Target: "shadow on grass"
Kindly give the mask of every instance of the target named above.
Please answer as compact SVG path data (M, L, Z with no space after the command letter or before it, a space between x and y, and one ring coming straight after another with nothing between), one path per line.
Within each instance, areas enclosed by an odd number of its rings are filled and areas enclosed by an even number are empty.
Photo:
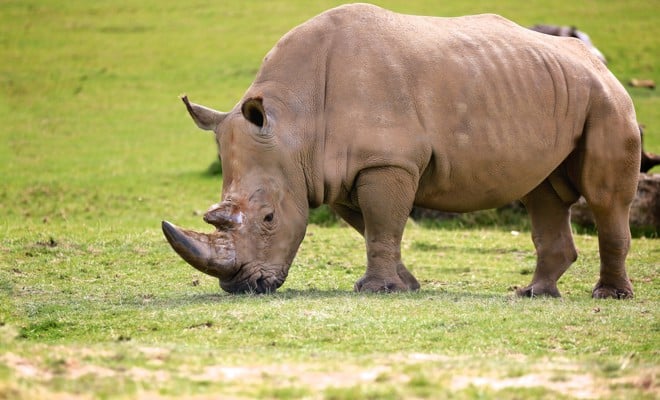
M456 301L480 299L481 300L506 301L510 300L513 296L512 292L493 293L479 292L455 291L438 288L423 288L419 291L413 292L389 293L358 293L353 291L335 290L300 290L292 289L274 294L279 300L286 299L298 299L302 298L315 299L334 299L338 298L353 299L382 299L386 300L395 299L399 300L403 299L418 300L441 300Z
M156 307L179 307L191 305L224 304L242 304L248 302L259 304L298 300L353 300L358 301L366 299L371 300L382 300L386 301L408 299L412 301L427 300L442 302L458 302L478 300L482 301L506 303L519 298L511 292L504 292L498 293L455 291L433 288L428 288L416 292L398 293L357 293L351 290L328 290L310 289L306 290L288 289L269 294L230 294L222 292L175 296L152 301L149 306Z

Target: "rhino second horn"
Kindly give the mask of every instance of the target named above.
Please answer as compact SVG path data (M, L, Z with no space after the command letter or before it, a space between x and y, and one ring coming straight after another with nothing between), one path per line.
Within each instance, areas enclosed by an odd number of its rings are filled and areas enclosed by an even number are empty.
M230 235L226 232L218 231L208 234L182 229L167 221L162 221L162 229L165 236L171 246L185 261L198 270L204 273L222 280L233 275L236 268L236 255L233 241Z

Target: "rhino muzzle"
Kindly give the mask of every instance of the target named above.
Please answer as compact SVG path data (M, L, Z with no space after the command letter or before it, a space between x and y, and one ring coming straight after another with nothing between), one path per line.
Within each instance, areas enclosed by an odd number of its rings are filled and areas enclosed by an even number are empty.
M218 230L212 233L202 233L180 228L164 220L162 226L163 233L171 246L184 260L196 269L204 273L219 279L221 288L230 293L273 293L285 281L288 269L281 266L268 266L251 263L242 264L237 261L235 242L231 235L228 231Z

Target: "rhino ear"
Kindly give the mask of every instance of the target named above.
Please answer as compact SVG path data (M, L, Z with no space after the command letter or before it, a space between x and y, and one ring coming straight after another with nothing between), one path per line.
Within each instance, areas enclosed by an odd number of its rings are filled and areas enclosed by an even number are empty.
M224 120L228 113L224 113L193 103L189 102L188 98L184 94L181 98L185 105L190 115L200 129L214 131L217 126Z
M249 121L260 128L262 128L266 125L267 121L266 113L263 104L263 99L260 97L254 97L246 100L241 107L241 111L244 117Z

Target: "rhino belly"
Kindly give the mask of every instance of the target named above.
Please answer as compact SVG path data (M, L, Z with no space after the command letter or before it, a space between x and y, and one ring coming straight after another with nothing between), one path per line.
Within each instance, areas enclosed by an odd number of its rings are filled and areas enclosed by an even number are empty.
M564 139L560 136L549 141L540 136L532 136L523 133L507 135L482 131L482 135L474 135L470 140L467 133L449 134L454 140L442 147L441 151L434 152L431 162L421 176L415 202L420 206L454 212L466 212L497 207L521 198L532 190L551 174L573 151L573 140L568 134Z

